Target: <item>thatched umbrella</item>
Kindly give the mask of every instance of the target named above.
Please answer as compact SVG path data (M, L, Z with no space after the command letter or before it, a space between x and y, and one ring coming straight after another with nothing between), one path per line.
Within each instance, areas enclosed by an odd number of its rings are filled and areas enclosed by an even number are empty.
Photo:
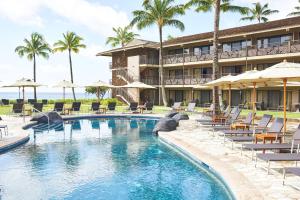
M68 88L75 88L79 87L79 86L75 84L70 82L71 81L68 81L64 80L60 82L56 85L52 87L61 88L63 88L63 100L65 100L65 89Z
M137 81L133 81L135 82L129 83L127 85L119 86L122 88L129 88L144 89L154 89L156 88L150 85L148 85L144 83ZM140 99L140 91L138 91L138 102Z

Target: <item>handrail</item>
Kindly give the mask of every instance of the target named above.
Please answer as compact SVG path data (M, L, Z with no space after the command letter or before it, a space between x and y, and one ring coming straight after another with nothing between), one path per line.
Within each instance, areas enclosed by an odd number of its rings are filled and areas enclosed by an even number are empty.
M40 110L37 109L32 106L32 108L35 112L36 111L47 118L48 124L48 133L50 129L50 120L49 116L45 114L45 113L40 111Z

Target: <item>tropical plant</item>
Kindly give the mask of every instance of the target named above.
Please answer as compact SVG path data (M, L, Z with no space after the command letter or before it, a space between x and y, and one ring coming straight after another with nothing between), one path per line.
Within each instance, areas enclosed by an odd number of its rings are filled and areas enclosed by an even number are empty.
M36 83L36 57L39 56L43 57L43 58L47 59L49 58L49 54L51 51L51 49L48 44L45 40L43 36L40 34L35 32L31 34L30 39L24 39L24 45L18 46L16 47L15 52L21 57L25 56L26 55L28 60L32 61L33 59L33 79ZM36 88L34 88L34 98L37 99L36 90Z
M297 6L293 8L296 9L292 12L287 15L289 16L299 16L300 14L300 6ZM300 0L298 0L299 2L300 4Z
M218 53L219 33L220 12L237 12L242 14L246 14L249 10L247 8L231 4L232 0L190 0L186 5L185 7L188 8L194 5L196 13L197 12L207 12L214 11L214 25L213 46L213 71L212 80L216 79L218 74L219 74ZM213 102L214 106L213 115L216 112L218 104L218 97L222 98L221 97L221 95L217 93L219 91L217 87L213 87Z
M97 98L102 100L105 95L109 89L110 88L104 87L100 87L98 90L97 87L86 87L85 90L86 93L91 94L95 94Z
M184 24L180 20L176 19L176 17L185 13L184 5L179 5L175 4L176 0L145 0L143 3L143 10L136 10L132 12L134 17L132 21L131 20L131 25L137 25L137 28L140 30L153 25L157 25L159 32L159 41L160 45L159 52L159 74L160 78L161 94L164 106L167 106L167 102L164 84L163 67L163 41L162 37L163 33L163 27L168 26L172 26L178 28L182 31L184 30ZM159 101L162 100L160 96Z
M120 27L116 28L113 28L113 32L114 31L116 35L113 37L108 37L106 43L107 44L111 44L112 47L115 47L119 45L123 48L124 48L124 46L130 42L136 38L134 37L136 37L140 35L133 33L135 32L130 31L131 27L132 26L125 26L124 28Z
M249 20L251 21L256 20L260 23L263 22L267 22L268 20L268 18L267 17L271 15L280 12L277 10L273 10L269 9L268 4L269 3L262 5L261 6L260 2L256 2L258 3L253 3L254 7L252 8L248 8L248 12L247 15L249 16L241 18L241 20Z
M77 35L76 33L72 32L65 32L67 33L63 33L63 40L60 40L55 43L54 42L54 47L53 51L55 52L59 52L68 51L69 61L70 70L71 82L74 83L73 71L72 62L72 58L71 53L73 52L78 54L81 48L86 48L86 45L82 43L83 39L83 38ZM72 89L73 95L73 99L76 100L75 91L73 87Z

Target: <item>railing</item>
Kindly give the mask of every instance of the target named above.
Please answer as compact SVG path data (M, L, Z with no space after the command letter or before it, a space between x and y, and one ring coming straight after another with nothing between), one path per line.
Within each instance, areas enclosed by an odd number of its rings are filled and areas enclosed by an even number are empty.
M184 75L186 76L165 76L164 79L164 84L167 85L189 85L204 84L212 80L212 75L210 74L202 74L202 75L195 77L197 76ZM157 76L153 77L153 76L142 77L141 82L142 82L146 84L153 85L157 85L159 84L159 80Z
M113 88L114 92L115 92L116 96L121 96L125 98L128 102L134 102L134 100L133 95L127 90L129 89L123 88Z
M139 64L141 65L145 64L143 65L158 65L159 63L159 58L160 57L156 56L140 55L139 58Z
M258 48L257 46L248 46L247 48L232 50L234 51L223 51L221 48L219 51L219 59L228 59L235 58L250 57L259 56L272 55L292 53L296 53L300 52L300 42L298 41L288 41L290 42L280 43L270 43L266 45L265 46L264 44L262 48ZM168 55L164 56L163 59L164 64L170 64L194 62L203 61L209 61L213 59L213 55L212 51L208 52L198 52L194 53L194 52L184 54Z
M128 82L132 82L134 81L134 77L128 73L129 72L125 69L119 69L121 70L116 70L115 72L117 77L118 76L122 77Z

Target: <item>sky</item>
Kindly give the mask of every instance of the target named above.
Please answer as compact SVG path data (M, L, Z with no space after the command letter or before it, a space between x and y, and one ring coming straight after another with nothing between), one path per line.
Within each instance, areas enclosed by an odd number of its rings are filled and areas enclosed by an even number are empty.
M112 29L114 27L124 26L129 24L132 18L132 11L142 8L142 0L34 0L0 0L0 25L1 29L0 46L0 78L1 84L7 84L12 83L16 80L24 77L29 78L33 78L33 63L25 57L21 58L13 51L17 46L23 44L24 38L28 38L32 32L37 32L43 35L48 43L52 46L57 40L62 39L62 33L68 31L72 31L84 38L84 42L88 47L82 50L77 54L72 54L74 77L75 83L81 85L86 85L99 80L108 82L111 77L111 73L107 65L111 59L107 57L95 57L96 53L112 48L105 44L107 37L114 36ZM37 60L37 82L48 85L48 87L39 88L39 91L52 92L60 91L60 89L51 87L61 80L70 80L69 66L67 52L61 53L51 54L48 60L38 57ZM196 13L191 9L183 16L178 17L185 25L185 30L182 32L173 28L164 28L164 39L169 35L175 37L205 32L213 30L213 13ZM279 13L269 17L270 20L285 18L288 13L292 11L294 7L300 5L298 0L233 0L234 4L246 6L251 6L253 2L269 3L269 8L279 10ZM227 28L255 23L240 21L240 15L235 13L226 13L221 15L221 20L220 25L222 29ZM141 31L134 28L134 31L140 35L139 38L155 41L158 41L158 34L157 27L153 26ZM8 89L1 88L0 91L13 91L16 89ZM187 0L176 0L176 3L183 3ZM82 91L85 89L81 88L76 91Z

